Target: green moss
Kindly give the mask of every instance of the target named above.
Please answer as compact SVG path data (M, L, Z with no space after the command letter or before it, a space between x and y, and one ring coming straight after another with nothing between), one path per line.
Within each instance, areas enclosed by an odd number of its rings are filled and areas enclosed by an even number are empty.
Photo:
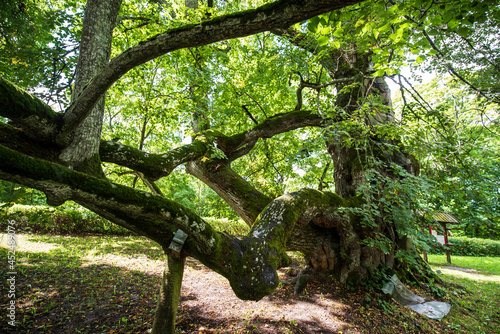
M105 177L104 173L102 169L101 162L99 154L95 153L92 157L86 159L76 166L74 166L75 170L100 178L104 178Z
M26 118L35 116L40 123L40 118L51 123L55 123L59 113L54 112L49 106L37 98L26 92L14 84L0 77L0 104L2 107L1 115L12 120L26 119Z
M208 147L203 141L196 139L190 144L181 146L168 152L160 154L149 154L135 148L113 142L101 140L100 145L100 154L102 161L111 162L137 170L143 173L150 179L155 180L170 174L175 167L184 162L193 160L204 155L207 151Z

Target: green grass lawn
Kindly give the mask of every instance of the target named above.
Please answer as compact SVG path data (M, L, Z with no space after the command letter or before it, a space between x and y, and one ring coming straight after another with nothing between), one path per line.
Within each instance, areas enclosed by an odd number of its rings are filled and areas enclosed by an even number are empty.
M482 257L452 256L451 259L452 264L447 264L445 255L428 255L428 259L431 266L440 276L443 280L455 283L465 287L465 289L457 288L450 289L448 297L452 305L450 313L443 321L443 324L449 328L461 333L500 333L500 257Z
M430 264L434 265L447 266L453 267L454 266L467 268L472 269L479 271L483 274L498 275L500 276L500 257L481 257L459 256L451 256L451 264L446 263L446 255L428 255L428 259Z

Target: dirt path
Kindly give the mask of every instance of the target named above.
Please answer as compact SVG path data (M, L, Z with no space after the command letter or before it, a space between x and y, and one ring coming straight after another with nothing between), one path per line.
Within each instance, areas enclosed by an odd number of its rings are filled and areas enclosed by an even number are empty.
M340 287L333 287L332 291L321 291L320 287L311 286L315 291L307 290L300 296L292 295L293 286L285 284L274 294L264 298L258 302L240 300L235 295L226 279L191 260L186 269L183 285L178 328L183 330L190 331L194 329L204 332L211 332L210 327L221 328L220 323L224 322L225 332L229 333L233 330L244 329L253 330L262 333L301 333L336 333L350 329L350 333L358 333L354 327L343 320L349 318L348 311L349 307L339 302L335 297L335 290L340 290ZM283 269L280 274L283 280L288 280ZM193 317L197 317L196 324Z

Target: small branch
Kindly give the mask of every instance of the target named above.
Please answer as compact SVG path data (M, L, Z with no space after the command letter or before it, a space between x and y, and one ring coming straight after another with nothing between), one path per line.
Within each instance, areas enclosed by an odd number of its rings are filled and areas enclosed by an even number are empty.
M129 20L130 21L142 21L142 22L135 26L128 28L124 28L126 29L122 32L127 32L132 30L140 28L147 25L151 23L151 19L142 17L120 17L118 20L120 21L120 25L123 21Z
M279 181L277 185L279 188L283 187L283 189L279 189L282 191L283 194L285 192L285 188L286 186L284 182L284 178L282 174L276 166L271 156L270 152L269 147L266 140L264 139L265 156L266 156L268 164L270 163L272 167L277 174L279 178L280 182Z
M128 146L112 141L100 141L100 161L114 163L142 173L149 179L154 180L167 176L179 165L202 158L211 148L211 143L215 142L228 158L228 161L232 161L250 152L259 138L270 138L278 134L309 126L325 126L331 122L307 111L300 111L274 116L246 131L229 137L219 132L212 130L208 130L200 133L191 144L181 146L163 154L151 154L136 148Z
M473 90L488 100L496 103L500 103L500 100L490 97L486 94L480 89L476 87L456 71L450 63L447 61L444 65L449 73L461 81ZM446 62L446 57L445 56L424 29L423 33L426 38L433 49L437 52L440 59Z
M361 73L357 75L351 77L341 78L335 79L329 82L321 84L309 82L304 80L300 72L293 72L299 75L300 81L296 94L297 98L297 104L294 110L297 111L301 110L303 102L302 92L304 88L309 88L313 89L317 91L317 108L320 115L322 115L319 104L319 98L320 90L327 87L341 83L352 82L363 78L363 74ZM289 80L289 84L291 84L291 80Z
M257 142L258 141L253 141L238 149L234 151L229 155L227 157L229 162L235 161L237 159L248 154L253 148Z
M255 124L258 124L258 122L253 116L248 109L246 105L242 105L242 108L245 112Z
M325 177L326 177L328 169L329 169L331 162L329 161L325 167L319 182L318 186L318 190L322 191Z
M140 178L144 185L145 185L149 188L150 192L156 195L164 197L163 196L163 194L161 190L156 184L155 182L147 178L144 174L140 172L136 172L137 176Z
M254 101L261 110L266 118L268 117L267 114L259 102L254 98L247 92L245 90L244 94L248 96L252 101Z

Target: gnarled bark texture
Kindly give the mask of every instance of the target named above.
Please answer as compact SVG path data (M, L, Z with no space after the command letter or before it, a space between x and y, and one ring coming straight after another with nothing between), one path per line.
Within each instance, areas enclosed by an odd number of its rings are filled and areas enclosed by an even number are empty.
M371 78L370 54L357 52L354 45L350 50L332 49L327 46L319 46L315 38L292 29L275 29L271 31L292 43L318 56L320 62L336 85L337 95L335 103L339 109L343 111L344 118L354 117L361 118L365 125L369 127L394 122L390 91L383 78ZM329 239L318 245L316 252L309 252L310 266L317 271L322 271L336 260L344 263L339 268L335 268L334 275L341 281L360 281L381 264L390 267L394 267L394 255L399 250L409 250L407 243L400 242L405 236L398 235L395 223L388 217L376 217L376 226L368 227L357 224L345 224L343 233L339 234L338 227L322 232L329 235ZM354 198L366 181L367 169L372 168L375 160L382 161L386 169L377 168L384 175L391 175L389 164L394 163L402 167L411 174L419 173L411 157L394 148L401 144L396 140L373 136L370 140L373 144L369 147L349 144L364 139L354 131L348 134L336 135L334 130L326 141L326 147L332 158L334 169L335 192L343 198ZM378 248L363 246L363 240L377 235L384 235L392 246L388 252ZM365 114L360 113L369 96L378 98L378 103L371 106ZM323 227L330 227L327 221ZM318 259L328 259L318 263ZM338 253L343 254L339 258Z

